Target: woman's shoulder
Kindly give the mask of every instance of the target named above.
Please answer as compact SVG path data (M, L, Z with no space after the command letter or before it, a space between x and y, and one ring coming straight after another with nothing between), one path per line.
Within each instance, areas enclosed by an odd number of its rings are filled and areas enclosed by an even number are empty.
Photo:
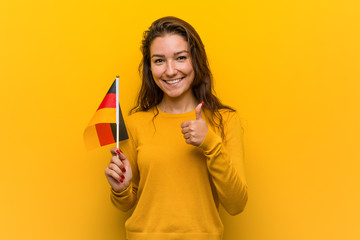
M230 108L231 109L225 108L220 108L222 109L218 109L218 113L221 115L222 119L226 121L227 119L231 119L232 118L237 117L238 114L237 113L236 109ZM214 114L216 115L217 114L213 112L215 111L211 111L207 110L207 114L214 115Z
M238 112L234 109L232 108L230 109L226 108L223 108L219 109L220 114L224 116L228 116L226 115L230 116L238 114L236 113Z
M213 111L207 111L207 114L211 114L213 116L208 116L208 120L209 118L213 120L215 125L222 125L226 128L230 128L240 125L242 126L242 122L243 122L237 110L233 108L227 109L229 108L220 108L222 109L218 109L218 114Z
M153 118L154 114L154 108L152 108L146 111L137 111L132 113L128 116L126 118L127 122L135 124L138 124Z

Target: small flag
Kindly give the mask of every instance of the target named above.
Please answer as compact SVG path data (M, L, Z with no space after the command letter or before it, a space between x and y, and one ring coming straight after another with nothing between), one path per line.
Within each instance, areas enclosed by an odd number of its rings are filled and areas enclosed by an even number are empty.
M119 92L118 87L118 76L110 88L105 97L101 103L92 119L86 128L84 132L84 141L87 148L89 150L114 143L117 143L122 140L128 139L128 135L121 111L119 102L118 97Z

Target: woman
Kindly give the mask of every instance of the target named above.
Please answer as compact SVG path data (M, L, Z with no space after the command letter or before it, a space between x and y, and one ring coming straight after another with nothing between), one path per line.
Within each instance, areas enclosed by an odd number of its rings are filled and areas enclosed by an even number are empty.
M129 139L121 142L120 149L111 148L112 158L105 171L106 176L111 186L111 199L114 205L125 212L135 206L133 214L126 222L127 240L144 239L148 240L157 239L197 239L222 239L223 225L219 216L219 202L232 215L241 213L247 201L247 187L243 172L242 128L235 110L222 104L213 93L212 78L203 44L193 27L183 20L173 17L165 17L155 21L145 33L141 48L143 56L139 69L142 74L142 84L137 103L131 111L127 123Z

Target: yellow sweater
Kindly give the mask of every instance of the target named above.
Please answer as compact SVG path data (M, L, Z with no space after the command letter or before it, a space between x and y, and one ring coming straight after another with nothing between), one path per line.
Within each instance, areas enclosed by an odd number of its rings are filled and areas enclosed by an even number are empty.
M146 112L139 112L131 115L127 120L129 139L120 143L120 147L129 160L132 167L133 179L129 187L121 193L111 192L111 199L114 205L125 212L135 206L132 216L125 222L127 240L218 240L222 239L223 225L219 215L219 202L232 215L240 213L244 208L247 201L247 187L243 169L243 133L239 119L236 113L225 110L221 110L224 122L226 141L223 142L218 131L211 126L208 122L209 130L202 144L198 147L186 143L181 132L181 123L188 120L196 120L195 110L180 114L172 114L161 112L160 108L153 108ZM160 113L152 120L157 109Z

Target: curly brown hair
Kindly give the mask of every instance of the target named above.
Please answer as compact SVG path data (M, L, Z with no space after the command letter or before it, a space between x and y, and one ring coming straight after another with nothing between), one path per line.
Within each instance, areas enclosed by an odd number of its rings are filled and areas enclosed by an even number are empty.
M164 36L168 34L177 34L181 36L187 41L189 45L193 68L195 73L194 80L192 84L192 91L194 95L199 102L204 102L202 109L211 114L206 114L210 124L216 127L220 130L222 138L224 138L224 129L222 116L219 111L221 109L226 109L230 111L236 111L232 108L222 104L220 100L215 96L215 92L213 86L213 80L204 46L197 32L190 24L179 18L168 16L159 19L153 22L147 31L144 32L143 36L142 45L140 49L142 53L143 57L139 66L139 72L142 78L142 82L139 94L138 95L136 105L130 110L129 114L141 111L147 111L161 102L164 93L155 83L152 75L151 68L150 46L155 38ZM158 110L153 119L159 114Z

